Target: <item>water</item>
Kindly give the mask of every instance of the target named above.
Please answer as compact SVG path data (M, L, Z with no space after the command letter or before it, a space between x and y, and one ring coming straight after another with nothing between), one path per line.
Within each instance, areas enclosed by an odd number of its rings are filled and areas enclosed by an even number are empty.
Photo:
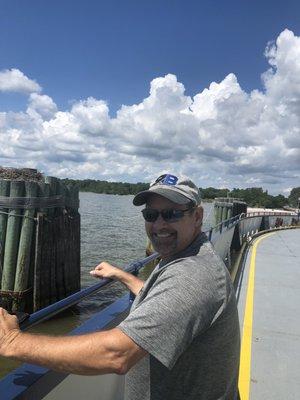
M81 283L82 289L93 284L98 281L90 275L88 272L102 261L107 261L112 264L123 268L129 263L145 257L145 252L147 239L144 228L144 222L141 211L144 206L138 207L132 205L133 196L128 195L124 196L103 194L89 193L81 192L80 197L81 231ZM102 308L127 291L121 283L113 283L113 284L94 295L83 301L78 305L79 323L81 323L97 309ZM209 229L213 222L213 203L203 203L204 211L204 221L203 230Z
M133 261L144 257L147 240L144 228L144 222L141 211L144 206L136 207L132 205L133 196L125 196L89 193L80 193L81 234L81 278L82 286L85 287L95 282L95 279L89 275L89 271L95 266L104 260L118 266L123 266ZM204 222L203 230L208 229L212 224L212 203L204 203Z
M97 280L90 275L89 271L104 260L122 268L129 263L145 257L145 252L147 240L144 230L144 222L141 212L142 207L136 207L132 205L133 196L124 196L89 193L80 193L81 235L81 284L82 288L95 284ZM65 334L88 319L94 312L102 309L127 291L121 283L113 283L95 294L82 301L76 306L54 318L30 329L30 332L54 334ZM213 223L213 203L204 203L204 218L203 231L207 230ZM18 362L0 358L0 378L19 365Z
M122 266L145 256L146 236L144 232L144 225L140 211L143 207L133 207L132 202L133 196L124 196L89 193L80 193L81 234L81 257L82 285L85 286L95 282L95 279L89 275L89 271L100 262L105 260L115 265Z

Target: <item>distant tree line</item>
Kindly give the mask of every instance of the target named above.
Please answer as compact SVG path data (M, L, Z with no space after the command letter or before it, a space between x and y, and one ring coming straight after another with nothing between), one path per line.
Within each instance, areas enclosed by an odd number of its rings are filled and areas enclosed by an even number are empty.
M300 196L300 187L294 188L291 191L289 197L286 197L280 194L276 196L269 195L267 190L265 191L261 188L254 187L252 188L241 189L235 188L231 190L227 189L218 189L211 187L206 188L200 188L202 198L206 200L211 200L217 197L230 197L239 198L244 201L250 206L254 207L281 208L285 206L297 207ZM79 190L83 192L89 192L124 195L134 195L142 190L146 190L150 187L148 183L134 183L112 182L88 179L82 180L65 179L63 180L66 184L70 184L78 186Z
M235 188L231 190L227 189L222 189L209 188L205 189L200 189L203 199L208 199L218 197L229 197L238 198L246 202L248 206L255 207L278 208L288 205L288 200L285 196L281 195L275 196L269 195L267 191L265 191L261 188L253 188L241 189Z
M293 188L290 193L288 200L289 198L289 201L290 205L294 207L299 207L300 195L300 187L295 187L297 188Z
M108 194L129 195L133 195L143 190L147 190L149 188L149 184L145 183L134 183L112 182L96 180L87 179L85 180L81 180L65 179L63 180L66 184L70 184L78 186L79 190L82 192L90 192Z

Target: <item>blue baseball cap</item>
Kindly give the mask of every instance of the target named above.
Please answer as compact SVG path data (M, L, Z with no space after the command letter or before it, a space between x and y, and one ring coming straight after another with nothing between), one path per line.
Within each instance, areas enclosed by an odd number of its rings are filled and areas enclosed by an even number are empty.
M200 193L198 187L194 184L192 180L187 177L183 176L176 176L172 174L164 174L159 176L155 181L151 183L149 189L141 192L136 195L133 200L133 204L137 206L143 205L147 202L149 195L154 194L160 195L177 204L186 204L190 202L194 202L194 205L199 205L201 202L201 198Z

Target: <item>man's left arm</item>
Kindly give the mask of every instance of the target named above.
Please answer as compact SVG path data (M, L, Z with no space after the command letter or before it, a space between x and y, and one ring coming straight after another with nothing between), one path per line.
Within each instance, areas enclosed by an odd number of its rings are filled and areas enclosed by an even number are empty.
M8 314L6 310L0 308L0 355L18 360L24 362L41 365L60 372L71 373L82 375L94 375L110 373L124 374L137 362L148 353L138 345L118 328L106 331L77 336L68 336L60 337L40 335L36 335L20 332L16 317Z

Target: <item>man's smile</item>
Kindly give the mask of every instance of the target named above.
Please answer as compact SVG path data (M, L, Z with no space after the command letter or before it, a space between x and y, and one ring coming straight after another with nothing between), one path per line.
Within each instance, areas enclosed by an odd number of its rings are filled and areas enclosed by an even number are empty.
M154 233L153 236L159 238L165 238L170 237L174 235L174 233Z
M151 232L151 234L152 238L157 241L163 240L165 239L174 238L177 234L177 232L173 230L165 229L158 230L156 229Z

